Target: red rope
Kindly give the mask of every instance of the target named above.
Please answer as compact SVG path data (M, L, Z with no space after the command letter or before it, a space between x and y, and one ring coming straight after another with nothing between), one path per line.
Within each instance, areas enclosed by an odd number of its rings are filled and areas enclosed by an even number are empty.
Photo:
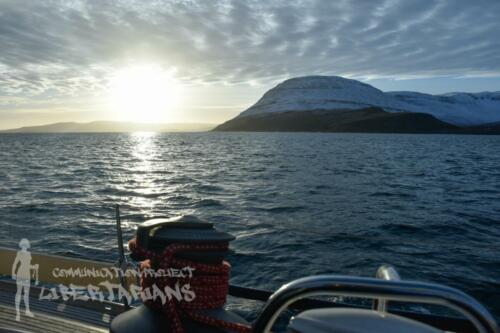
M146 250L138 246L134 237L129 243L129 248L136 256L142 260L141 265L141 285L142 291L151 290L154 284L163 292L167 286L176 291L176 284L181 286L189 284L190 290L194 292L194 299L189 302L171 297L167 297L164 304L161 299L143 299L145 305L159 310L166 314L171 322L172 333L184 333L180 317L185 317L204 324L222 329L245 333L253 332L251 327L243 324L228 322L200 314L196 310L207 309L214 309L222 307L226 301L229 285L230 264L224 260L221 264L204 264L174 257L177 253L185 251L199 251L204 252L228 250L228 243L222 244L172 244L166 247L161 254ZM167 276L157 277L147 273L146 269L152 269L154 266L156 272L161 269L167 272L171 269L182 269L188 267L194 269L191 278L171 277Z

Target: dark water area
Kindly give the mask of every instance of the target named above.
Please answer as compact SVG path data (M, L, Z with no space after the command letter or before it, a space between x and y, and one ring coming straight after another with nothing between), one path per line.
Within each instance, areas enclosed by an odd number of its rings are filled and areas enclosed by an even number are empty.
M192 133L188 134L1 134L0 140L0 245L15 248L22 237L29 238L34 251L92 259L113 261L117 259L113 204L120 203L125 214L164 215L195 214L216 224L218 228L233 233L237 238L231 245L232 283L272 290L293 279L309 275L328 273L373 276L379 264L390 263L397 268L403 279L437 282L456 287L476 297L500 318L500 136L351 134L275 133ZM126 238L132 238L138 219L124 225ZM247 317L254 317L258 304L249 304Z

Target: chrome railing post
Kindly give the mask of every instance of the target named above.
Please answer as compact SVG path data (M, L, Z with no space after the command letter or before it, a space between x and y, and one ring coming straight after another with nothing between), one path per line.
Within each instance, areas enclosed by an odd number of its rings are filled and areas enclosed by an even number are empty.
M376 274L376 278L389 281L399 281L401 280L400 276L394 267L390 265L383 265L378 268ZM380 312L387 312L388 308L388 300L384 298L379 298L381 299L374 300L373 307L376 310Z

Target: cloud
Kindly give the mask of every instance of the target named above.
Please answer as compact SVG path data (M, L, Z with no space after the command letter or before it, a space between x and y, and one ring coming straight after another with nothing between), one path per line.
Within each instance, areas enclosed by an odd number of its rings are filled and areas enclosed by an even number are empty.
M500 75L500 21L497 16L500 11L500 2L496 0L461 0L435 1L419 0L301 1L297 0L259 1L255 0L213 1L196 0L148 1L131 0L113 1L48 0L19 2L15 0L4 0L0 4L0 96L61 96L97 92L106 86L111 72L135 60L154 62L168 68L175 68L177 77L184 82L214 83L271 82L293 76L313 74L330 74L364 78L386 78L483 75Z

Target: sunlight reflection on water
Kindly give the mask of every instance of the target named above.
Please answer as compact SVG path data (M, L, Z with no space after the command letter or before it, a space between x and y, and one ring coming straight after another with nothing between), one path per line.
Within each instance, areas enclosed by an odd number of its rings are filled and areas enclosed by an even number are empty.
M154 184L153 179L150 174L153 170L153 161L158 153L159 150L155 140L157 133L151 132L136 132L131 134L132 150L132 162L130 167L132 180L133 183L139 185L135 188L139 195L132 198L132 204L136 206L147 208L147 210L154 210L154 202L150 198L158 192L158 188Z

